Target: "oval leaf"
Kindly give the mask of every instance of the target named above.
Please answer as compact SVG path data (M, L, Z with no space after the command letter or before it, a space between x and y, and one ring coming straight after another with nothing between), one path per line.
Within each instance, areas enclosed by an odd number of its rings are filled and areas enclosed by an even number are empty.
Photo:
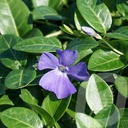
M55 121L59 120L60 116L61 118L62 116L65 112L70 102L71 98L71 97L66 98L61 100L58 100L55 96L55 94L54 96L51 92L44 100L42 106L48 113L54 117Z
M5 79L5 84L7 88L13 89L17 89L22 88L26 86L35 79L36 75L36 71L35 70L27 69L23 69L25 70L18 69L20 70L15 70L10 72Z
M33 38L27 39L23 41L22 41L14 46L13 49L20 51L35 53L50 52L54 52L57 50L55 49L60 49L62 48L61 43L57 38L53 37L48 38L44 37L35 37Z
M128 26L124 26L117 29L117 30L112 33L106 33L105 36L112 38L123 40L128 40Z
M120 116L118 108L113 104L114 105L112 105L109 107L107 107L100 111L94 118L101 124L102 124L102 127L105 128L118 128L116 127L120 124L119 123Z
M103 128L101 124L95 119L90 116L87 115L82 113L76 113L76 122L77 128Z
M20 107L13 107L15 108L11 108L7 109L1 113L1 120L4 124L6 126L9 128L41 128L43 127L40 119L33 111L26 108Z
M22 36L28 31L32 29L32 27L31 22L29 17L30 13L30 12L27 7L24 3L23 1L19 0L18 1L12 0L0 0L0 8L1 6L0 10L1 14L0 12L0 33L3 34L13 34L18 36Z
M110 88L105 81L98 76L94 74L89 78L89 79L86 89L86 99L89 106L92 111L94 111L95 115L96 114L104 108L112 104L113 102L113 97L112 92Z
M89 25L99 32L103 33L107 33L105 32L110 28L112 23L112 19L109 11L106 5L99 0L77 0L77 5L78 9L83 17Z
M42 19L55 20L62 20L63 19L62 16L57 13L57 11L50 7L46 6L38 6L40 7L36 7L33 11L32 13L33 15L33 19L35 20Z
M19 37L12 35L3 35L5 36L0 36L0 61L7 67L13 69L18 69L26 65L27 59L27 54L25 53L13 50L12 47L19 42L23 40Z
M95 51L90 58L88 65L89 70L96 71L110 71L119 69L123 67L124 65L123 59L120 57L121 56L112 51L104 51L100 49L96 51Z
M116 88L120 94L121 94L125 97L128 98L128 78L126 77L125 77L119 76L121 77L117 77L117 79L115 81Z

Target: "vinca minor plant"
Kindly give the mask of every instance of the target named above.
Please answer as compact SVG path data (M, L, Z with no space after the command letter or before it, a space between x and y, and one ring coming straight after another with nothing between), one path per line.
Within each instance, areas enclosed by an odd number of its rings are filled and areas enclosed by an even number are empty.
M126 128L128 124L128 41L128 0L48 0L0 0L0 128Z

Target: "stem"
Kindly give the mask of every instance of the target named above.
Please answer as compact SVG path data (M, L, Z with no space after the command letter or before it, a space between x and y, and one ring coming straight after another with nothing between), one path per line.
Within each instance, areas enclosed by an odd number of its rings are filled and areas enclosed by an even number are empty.
M49 37L58 36L62 34L63 33L60 29L59 31L46 35L45 37Z
M124 54L116 49L112 46L105 40L102 38L101 40L109 47L114 51L119 54L121 55L125 55Z

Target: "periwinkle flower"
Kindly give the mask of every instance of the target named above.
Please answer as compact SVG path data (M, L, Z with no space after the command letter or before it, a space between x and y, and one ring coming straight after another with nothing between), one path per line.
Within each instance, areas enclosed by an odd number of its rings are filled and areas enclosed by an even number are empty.
M44 89L55 93L58 99L60 99L68 97L70 95L75 93L76 91L76 89L70 81L68 77L69 76L72 78L76 79L74 80L82 81L86 80L89 76L89 73L87 72L86 65L84 62L81 62L74 66L73 65L73 64L77 58L78 54L77 51L71 50L63 50L65 51L60 50L56 50L57 53L59 57L59 59L54 56L53 54L46 52L43 53L40 58L38 64L38 69L40 70L49 69L53 69L49 71L49 72L42 76L39 82L39 85L44 88Z
M85 32L87 35L92 36L98 39L101 39L101 36L97 33L90 27L85 26L81 26L83 27L81 28L83 32Z

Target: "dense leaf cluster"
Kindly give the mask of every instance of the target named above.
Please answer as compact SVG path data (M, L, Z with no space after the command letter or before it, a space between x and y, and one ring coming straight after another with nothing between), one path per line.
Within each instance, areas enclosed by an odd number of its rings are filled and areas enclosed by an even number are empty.
M128 104L127 100L128 96L128 0L51 0L0 0L0 128L41 128L45 127L56 128L126 128L128 124ZM54 94L45 90L39 86L39 81L43 74L47 72L46 70L42 71L37 70L37 63L42 52L51 52L56 55L55 51L58 49L64 50L68 49L76 50L78 53L78 60L74 63L82 62L86 62L90 77L87 81L79 82L71 79L72 82L77 89L77 93L65 99L57 99ZM81 26L88 26L95 30L98 36L89 36L81 30Z

